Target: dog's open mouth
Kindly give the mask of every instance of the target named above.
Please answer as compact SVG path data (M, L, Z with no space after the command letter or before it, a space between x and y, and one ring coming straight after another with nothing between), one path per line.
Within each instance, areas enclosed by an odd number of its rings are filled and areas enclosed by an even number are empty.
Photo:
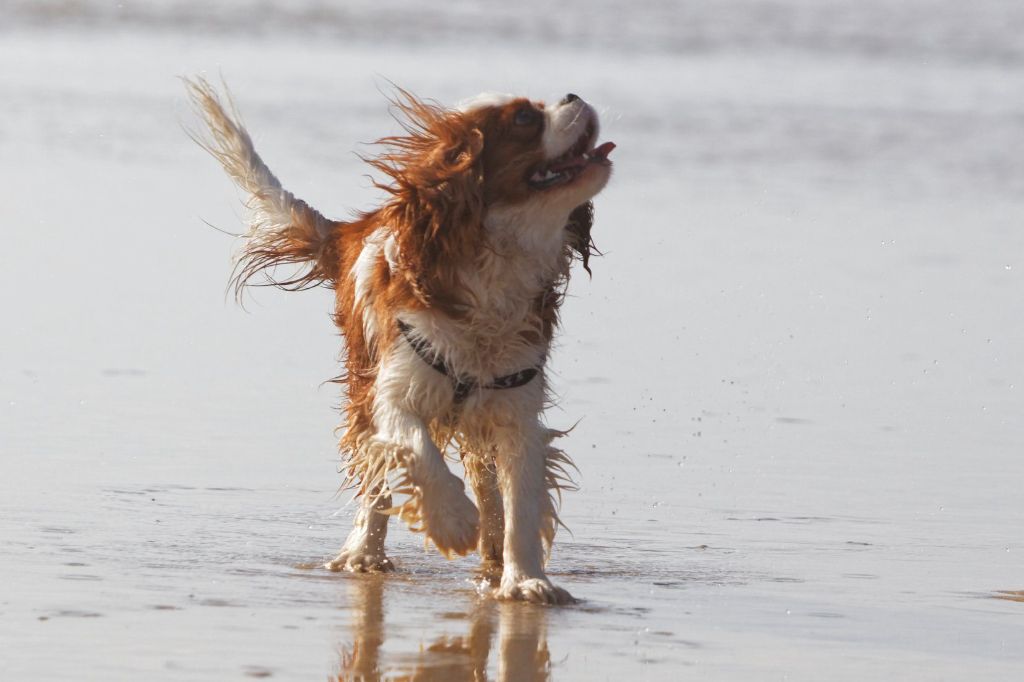
M546 189L551 187L570 183L586 169L589 164L611 165L607 157L616 146L614 142L605 142L595 148L593 145L597 130L592 122L570 149L560 156L544 165L529 177L528 184L535 189Z

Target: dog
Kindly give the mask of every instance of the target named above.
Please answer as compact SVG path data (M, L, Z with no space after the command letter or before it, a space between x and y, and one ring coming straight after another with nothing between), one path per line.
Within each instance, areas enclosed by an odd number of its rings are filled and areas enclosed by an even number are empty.
M363 159L383 177L372 182L385 195L382 205L349 221L332 221L285 189L258 155L233 106L203 79L185 80L194 105L209 133L194 136L245 193L252 218L232 276L237 295L258 273L280 288L294 291L324 284L335 291L334 319L345 340L345 423L340 445L346 479L361 502L352 531L328 570L393 571L384 543L389 517L396 514L447 557L478 551L485 573L497 577L496 598L554 604L574 602L568 591L553 585L543 571L557 527L561 490L575 488L568 472L573 463L553 441L565 433L546 427L541 416L547 402L546 365L573 261L591 272L593 199L610 180L612 142L598 143L599 117L592 105L573 93L552 104L508 95L484 94L451 109L397 88L392 104L405 133L377 140L381 153ZM476 498L475 506L445 462L445 453L457 453ZM278 277L278 266L294 266L290 276Z

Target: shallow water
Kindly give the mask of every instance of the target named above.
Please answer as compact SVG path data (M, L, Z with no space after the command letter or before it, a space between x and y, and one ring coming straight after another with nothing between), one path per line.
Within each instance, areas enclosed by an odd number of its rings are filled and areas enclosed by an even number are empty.
M535 20L519 6L486 16L466 3L424 10L398 2L352 4L343 13L312 2L256 12L252 3L150 3L0 3L0 177L3 181L0 299L5 321L0 368L0 577L0 661L11 679L685 679L1016 679L1024 668L1023 346L1024 211L1022 9L1013 2L870 2L651 3L624 20L618 5L590 3L588 22L573 21L580 5L561 2L555 23ZM565 443L581 470L581 491L567 495L551 567L554 579L584 601L564 610L496 603L481 594L471 558L445 562L404 529L391 531L394 576L353 576L303 568L332 554L346 534L354 509L339 495L334 438L338 341L328 320L329 292L256 292L245 313L223 298L232 241L201 222L236 231L241 210L226 179L180 130L192 121L175 74L224 73L267 162L293 191L333 216L370 205L374 196L352 151L393 129L381 93L389 80L449 103L488 88L551 98L572 89L602 107L606 138L616 140L616 178L597 204L595 277L574 279L554 366L560 401L548 418L558 428L582 420Z

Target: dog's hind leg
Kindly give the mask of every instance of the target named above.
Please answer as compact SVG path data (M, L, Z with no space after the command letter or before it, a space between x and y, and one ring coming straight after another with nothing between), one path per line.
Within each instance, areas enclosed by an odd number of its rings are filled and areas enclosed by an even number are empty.
M393 562L386 556L384 547L388 523L390 516L384 512L391 507L391 494L380 494L380 486L372 491L363 494L360 498L360 508L354 520L354 526L343 547L335 559L325 564L325 568L332 571L373 572L385 572L394 570Z
M494 458L464 451L463 457L466 473L474 492L479 510L480 528L478 547L482 570L486 573L494 572L500 574L503 561L504 523L504 511Z

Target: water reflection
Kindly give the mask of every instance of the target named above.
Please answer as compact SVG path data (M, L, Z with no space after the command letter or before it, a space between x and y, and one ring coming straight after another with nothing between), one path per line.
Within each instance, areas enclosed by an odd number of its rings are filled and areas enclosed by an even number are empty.
M436 613L429 616L436 629L435 633L424 631L413 632L411 644L419 644L419 650L413 653L390 652L387 646L384 599L388 586L386 577L378 575L353 576L349 583L349 597L353 615L349 628L350 639L342 646L338 673L331 679L337 682L406 681L438 682L481 681L487 680L537 682L550 680L550 656L547 644L547 613L545 607L528 604L497 602L466 593L464 605L465 610ZM496 676L490 677L488 671L492 648L494 648ZM408 649L411 642L405 641L398 644Z

